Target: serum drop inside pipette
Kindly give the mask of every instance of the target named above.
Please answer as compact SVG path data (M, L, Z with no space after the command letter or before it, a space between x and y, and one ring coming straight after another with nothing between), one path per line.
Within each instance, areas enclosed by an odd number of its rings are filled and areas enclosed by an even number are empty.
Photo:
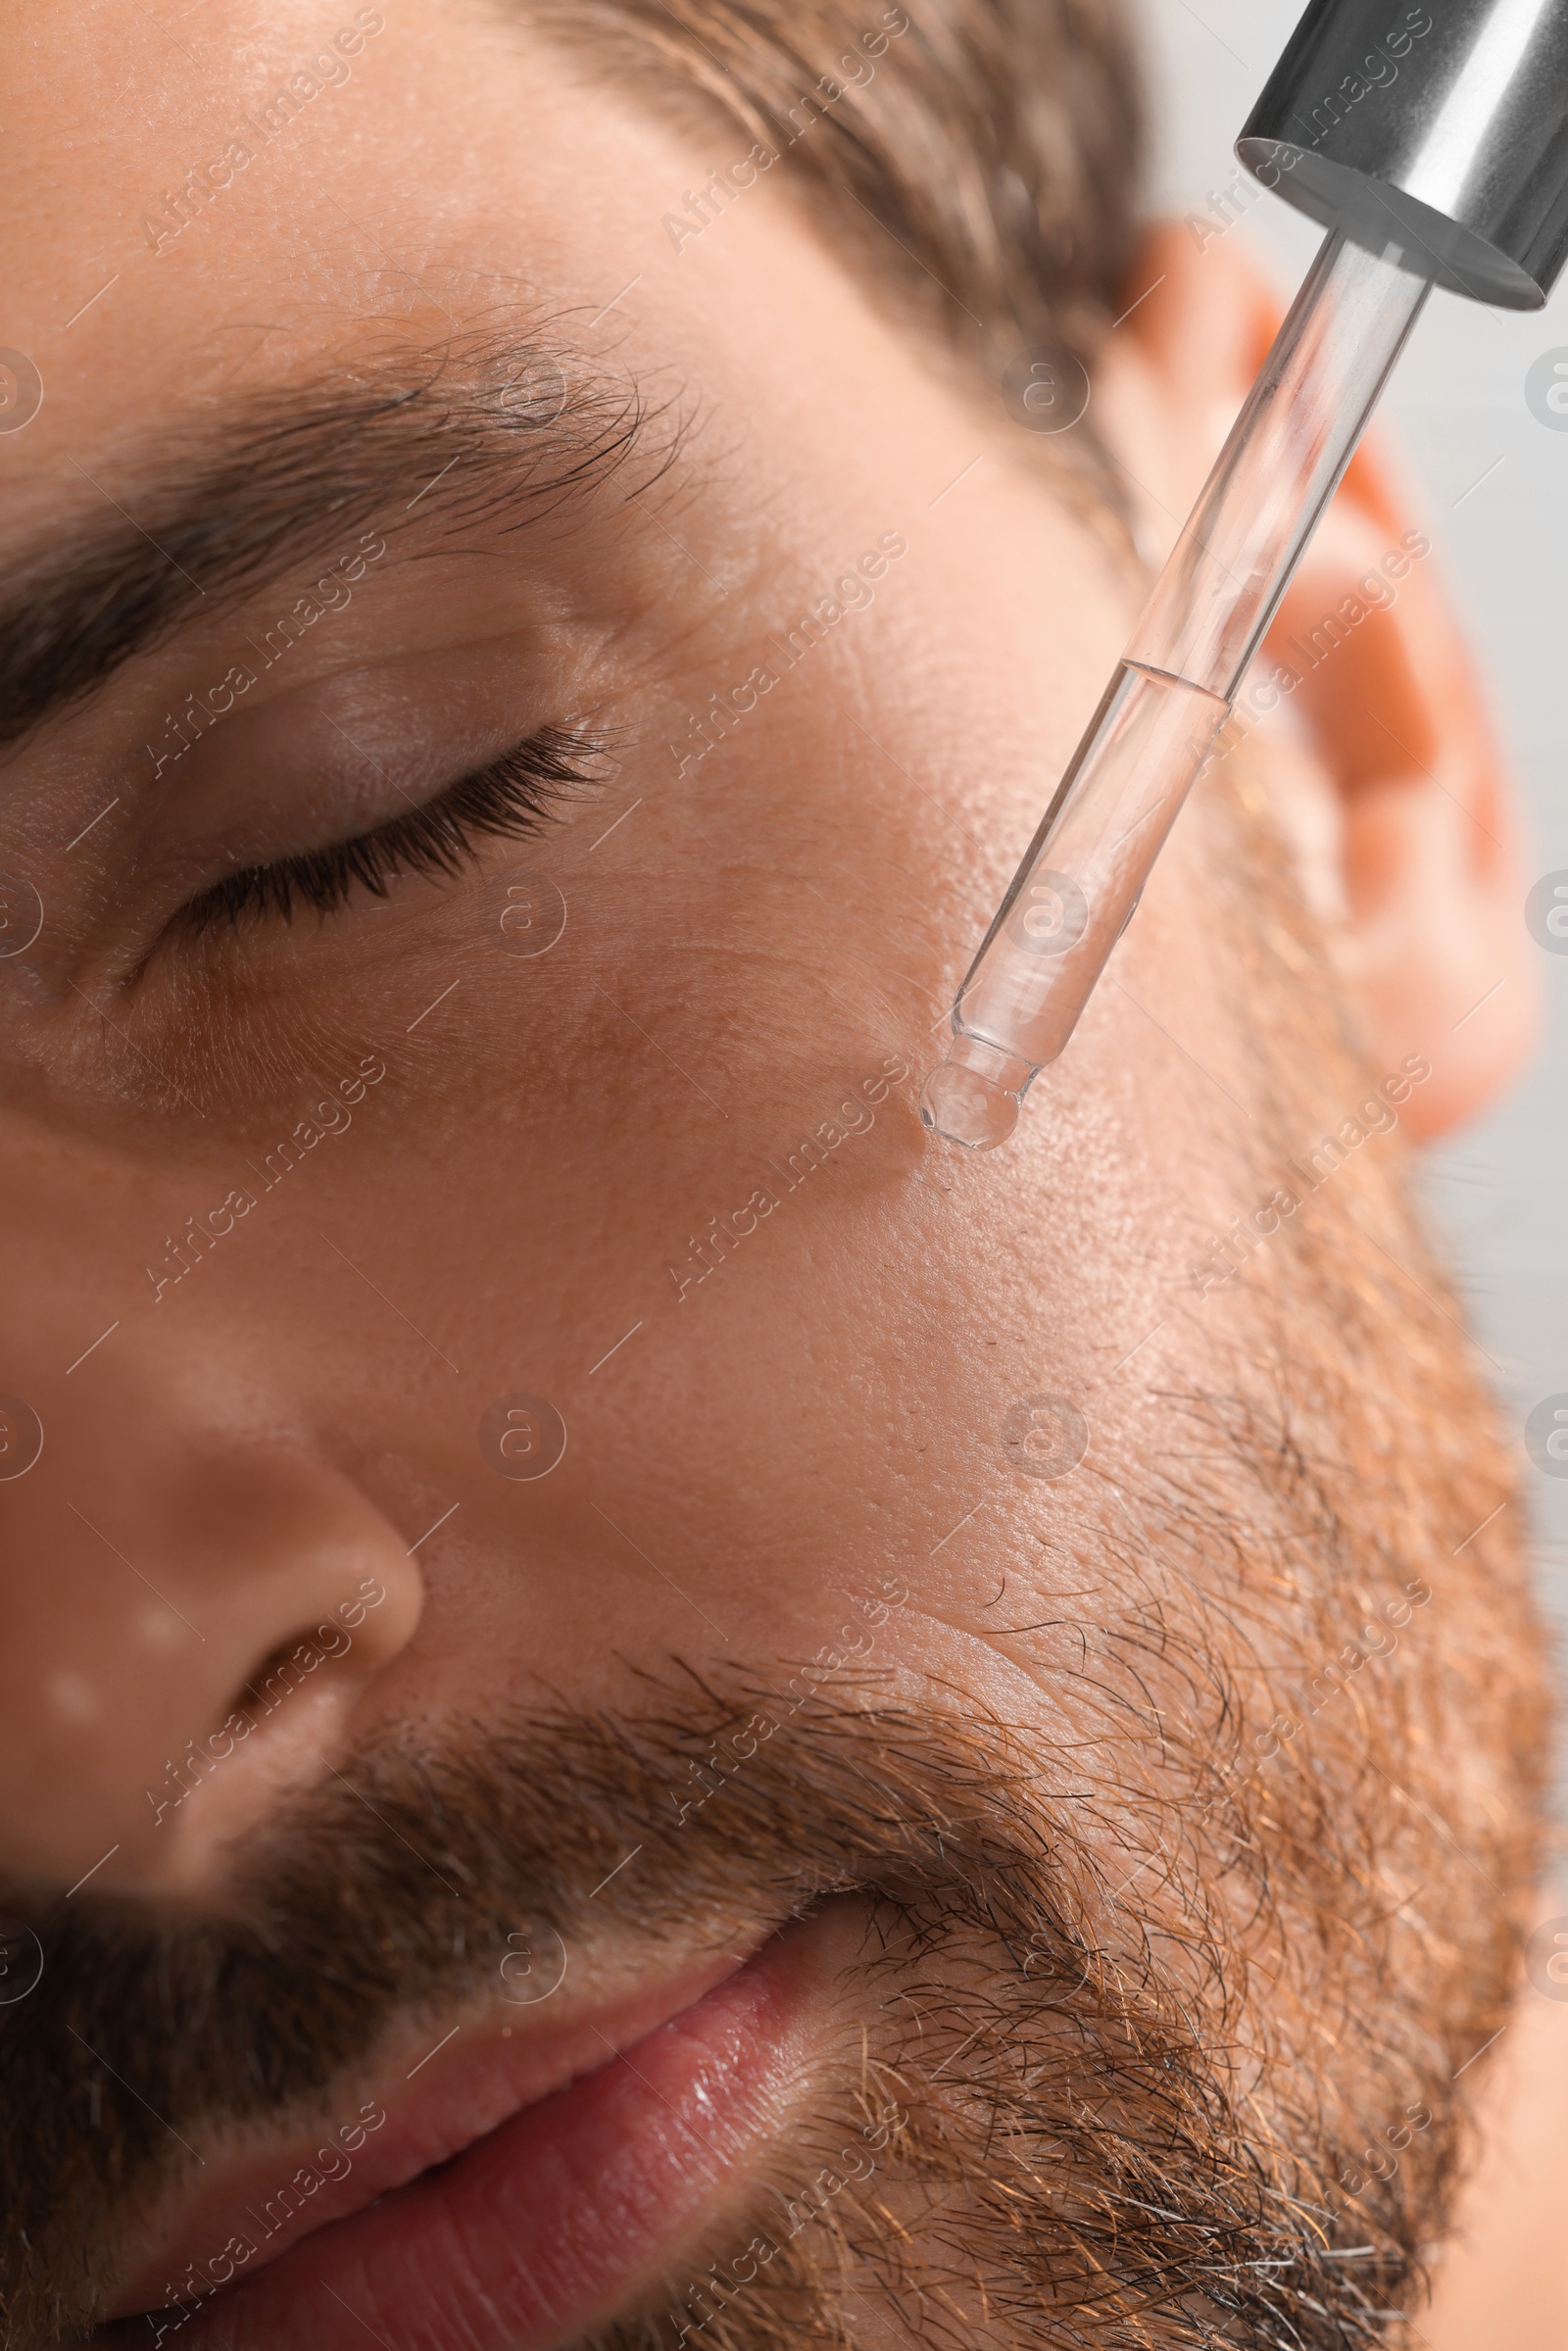
M1376 253L1332 230L1324 243L969 972L953 1009L953 1047L921 1095L926 1127L970 1150L991 1149L1010 1136L1032 1079L1062 1052L1142 893L1155 859L1209 752L1316 525L1344 473L1432 285L1397 245Z
M921 1100L927 1126L968 1149L992 1148L1011 1133L1031 1080L1064 1049L1222 723L1432 286L1514 311L1544 309L1568 261L1568 0L1446 0L1389 21L1385 0L1309 0L1237 143L1237 155L1268 187L1330 232L959 993L953 1012L954 1046Z

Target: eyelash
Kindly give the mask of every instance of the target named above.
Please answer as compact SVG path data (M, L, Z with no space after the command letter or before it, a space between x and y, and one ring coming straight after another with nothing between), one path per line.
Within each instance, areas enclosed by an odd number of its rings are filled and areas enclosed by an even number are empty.
M359 836L274 862L241 868L189 903L175 919L180 929L197 935L223 924L237 928L249 919L291 918L308 906L323 918L341 908L359 887L384 899L393 880L408 873L454 878L477 858L482 840L495 837L524 838L538 831L584 790L601 780L591 770L606 756L607 745L586 729L547 727L417 808Z

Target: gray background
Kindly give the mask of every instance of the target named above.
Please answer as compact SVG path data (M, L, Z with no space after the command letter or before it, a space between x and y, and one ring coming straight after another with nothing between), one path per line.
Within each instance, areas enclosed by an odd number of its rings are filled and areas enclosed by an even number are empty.
M1543 426L1525 405L1524 375L1540 354L1568 346L1568 276L1544 312L1512 315L1435 293L1396 372L1384 406L1423 499L1426 526L1470 628L1503 736L1528 796L1533 828L1529 879L1568 865L1565 688L1568 684L1568 433ZM1547 1036L1533 1067L1494 1112L1429 1153L1427 1194L1483 1345L1501 1370L1494 1376L1514 1428L1539 1401L1568 1385L1568 956L1534 950L1547 995ZM1230 148L1301 11L1298 0L1140 0L1150 38L1159 150L1152 195L1177 217L1205 209L1236 169ZM1322 232L1276 198L1264 196L1231 232L1287 292L1298 285ZM1526 1468L1543 1585L1557 1626L1568 1631L1568 1483Z

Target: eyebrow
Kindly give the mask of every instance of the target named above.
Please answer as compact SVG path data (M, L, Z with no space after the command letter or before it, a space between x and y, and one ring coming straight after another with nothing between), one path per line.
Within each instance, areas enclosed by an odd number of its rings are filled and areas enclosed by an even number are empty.
M5 555L6 584L0 595L0 744L14 744L54 713L79 704L131 659L155 649L190 621L224 613L306 558L329 561L353 527L391 516L461 527L480 522L503 535L581 505L597 486L625 467L668 410L648 407L634 381L609 373L569 349L493 337L472 337L373 367L348 366L328 377L279 388L201 426L181 450L178 470L148 465L130 490L119 465L109 485L73 458L86 493L103 509ZM679 429L662 438L654 468L625 493L639 496L673 462Z

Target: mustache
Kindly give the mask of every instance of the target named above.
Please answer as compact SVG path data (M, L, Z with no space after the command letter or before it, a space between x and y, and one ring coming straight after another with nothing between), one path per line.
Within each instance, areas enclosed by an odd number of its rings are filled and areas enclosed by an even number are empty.
M1282 2116L1259 2129L1256 2087L1239 2099L1229 2070L1246 1969L1218 1903L1189 1902L1173 1968L1138 1910L1107 1898L1106 1852L1122 1880L1129 1850L1126 1785L1104 1797L966 1693L951 1713L892 1703L888 1677L710 1680L683 1668L662 1682L645 1676L636 1717L566 1710L398 1733L331 1777L248 1853L221 1918L182 1916L114 1896L33 1915L44 1970L30 1997L0 2014L0 2187L8 2219L0 2278L8 2351L82 2338L117 2224L178 2175L184 2141L215 2120L259 2124L301 2108L326 2110L334 2082L393 2021L506 1985L519 1951L619 1940L690 1951L694 1919L723 1947L842 1893L868 1895L875 1924L864 1966L919 1987L918 2054L906 2020L889 2036L906 2085L931 2081L942 2101L912 2098L899 2162L962 2191L953 2275L981 2253L1017 2280L1021 2189L1036 2246L1016 2301L1016 2340L1046 2344L1066 2310L1109 2327L1106 2342L1202 2343L1214 2327L1174 2315L1145 2334L1139 2310L1200 2306L1252 2339L1299 2348L1371 2344L1410 2265L1433 2186L1408 2171L1380 2215L1332 2208L1338 2155L1311 2101L1286 2082ZM1161 1863L1174 1812L1206 1788L1233 1838L1256 1837L1204 1739L1184 1759L1166 1723L1159 1736L1167 1794L1140 1823L1138 1864ZM1448 2161L1447 2133L1433 2130L1419 2147L1424 2166ZM772 2340L761 2301L751 2312L759 2346ZM1336 2250L1348 2228L1362 2250L1352 2262Z
M866 1677L820 1667L787 1682L741 1676L723 1692L691 1670L643 1681L645 1703L634 1719L561 1710L442 1726L440 1739L407 1726L331 1773L244 1850L217 1917L113 1893L38 1904L15 1886L4 1899L6 1939L42 1969L28 1996L0 2009L0 2340L10 2347L52 2341L81 2319L107 2275L110 2219L146 2206L189 2166L191 2138L214 2124L260 2125L325 2107L343 2071L371 2054L393 2019L434 2017L485 1993L509 1997L550 1955L619 1943L691 1956L694 1920L718 1949L757 1940L828 1895L856 1890L904 1912L958 1917L969 1878L1012 1886L1017 1934L1036 1933L1046 1832L1025 1798L1030 1773L984 1755L968 1732L879 1704Z

